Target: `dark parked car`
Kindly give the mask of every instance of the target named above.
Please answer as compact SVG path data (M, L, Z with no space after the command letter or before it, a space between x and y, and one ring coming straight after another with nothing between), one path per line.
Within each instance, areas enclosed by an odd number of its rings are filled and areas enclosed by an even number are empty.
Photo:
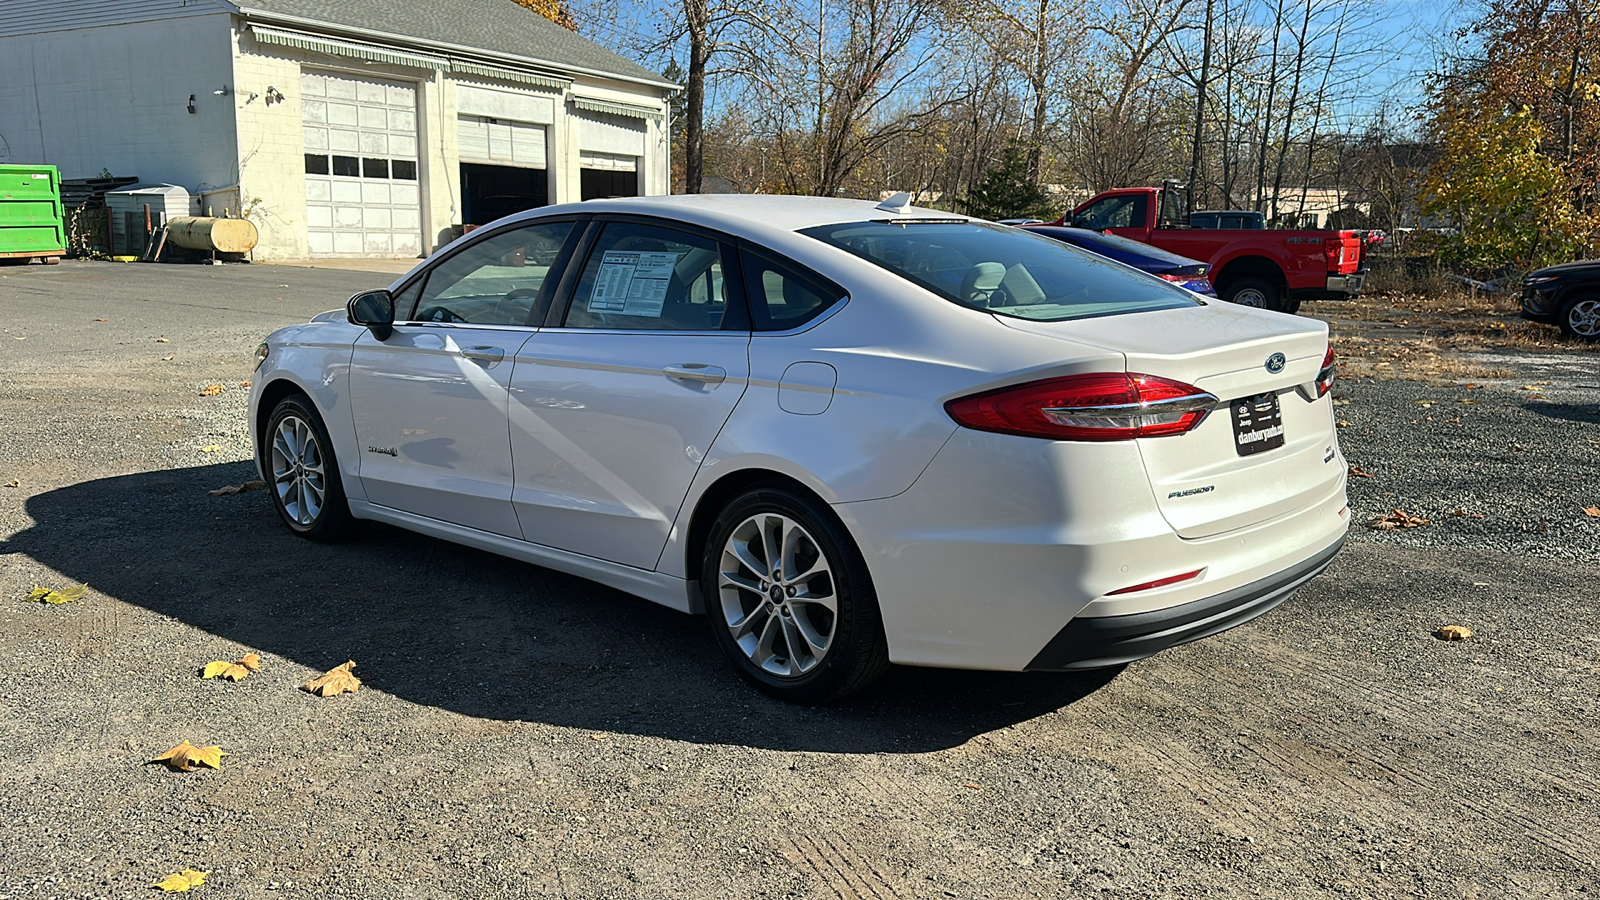
M1559 326L1568 336L1589 341L1600 341L1600 260L1586 260L1539 269L1526 275L1522 281L1521 314L1523 318Z
M1207 277L1210 270L1209 264L1163 250L1154 246L1118 236L1081 228L1057 226L1024 226L1026 230L1068 243L1133 267L1200 294L1215 297L1216 293Z

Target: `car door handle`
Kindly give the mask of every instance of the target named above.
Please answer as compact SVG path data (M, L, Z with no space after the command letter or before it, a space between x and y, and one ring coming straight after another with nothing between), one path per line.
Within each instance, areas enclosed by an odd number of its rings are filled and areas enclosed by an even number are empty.
M675 380L696 382L715 385L723 382L727 375L726 370L720 367L704 364L690 363L665 366L662 371L667 377Z
M504 349L495 347L482 346L461 349L460 354L464 357L470 359L489 362L497 362L503 359L505 355Z

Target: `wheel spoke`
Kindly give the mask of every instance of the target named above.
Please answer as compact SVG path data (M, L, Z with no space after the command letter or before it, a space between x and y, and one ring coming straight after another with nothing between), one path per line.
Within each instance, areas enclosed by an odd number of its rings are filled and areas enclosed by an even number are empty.
M724 571L719 573L719 587L734 586L765 598L765 594L758 583L745 577L741 573Z
M797 612L792 618L785 620L786 634L791 633L799 637L808 655L814 659L819 659L826 651L828 643L828 638L820 633L810 621ZM798 649L791 637L791 650Z
M734 539L730 541L727 551L738 563L758 579L765 579L769 574L769 570L751 551L747 542L740 540L736 534Z
M831 588L823 593L814 593L807 589L802 590L789 600L791 604L813 605L822 607L832 613L837 613L837 599Z
M773 645L777 636L781 633L782 629L777 615L769 615L762 627L760 636L751 658L759 667L773 671L769 667L776 655ZM776 674L790 674L787 670Z
M762 574L770 578L775 571L780 571L782 566L781 551L778 545L778 536L774 534L774 523L780 531L784 526L784 519L777 517L765 516L760 523L760 529L767 566L767 570Z

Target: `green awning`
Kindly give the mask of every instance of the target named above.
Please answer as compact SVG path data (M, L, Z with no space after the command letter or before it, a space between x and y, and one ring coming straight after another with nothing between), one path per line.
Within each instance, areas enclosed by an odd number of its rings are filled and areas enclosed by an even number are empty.
M611 101L580 97L572 97L572 103L576 108L589 111L633 118L648 119L660 118L664 115L662 109L646 107Z
M571 83L570 79L564 79L545 74L508 69L500 67L458 60L451 60L449 69L453 72L481 76L560 91L569 87Z
M253 24L249 30L258 42L294 48L338 56L407 67L429 69L450 69L450 62L446 59L371 45L322 37L309 34Z

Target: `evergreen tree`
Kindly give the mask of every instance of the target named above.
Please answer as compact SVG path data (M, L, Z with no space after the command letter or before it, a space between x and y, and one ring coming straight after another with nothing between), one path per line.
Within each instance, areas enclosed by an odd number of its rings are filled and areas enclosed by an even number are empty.
M970 189L961 202L968 215L993 220L1009 218L1054 218L1053 201L1047 192L1029 177L1026 148L1017 142L1011 142L1006 146L1001 164L988 170Z

